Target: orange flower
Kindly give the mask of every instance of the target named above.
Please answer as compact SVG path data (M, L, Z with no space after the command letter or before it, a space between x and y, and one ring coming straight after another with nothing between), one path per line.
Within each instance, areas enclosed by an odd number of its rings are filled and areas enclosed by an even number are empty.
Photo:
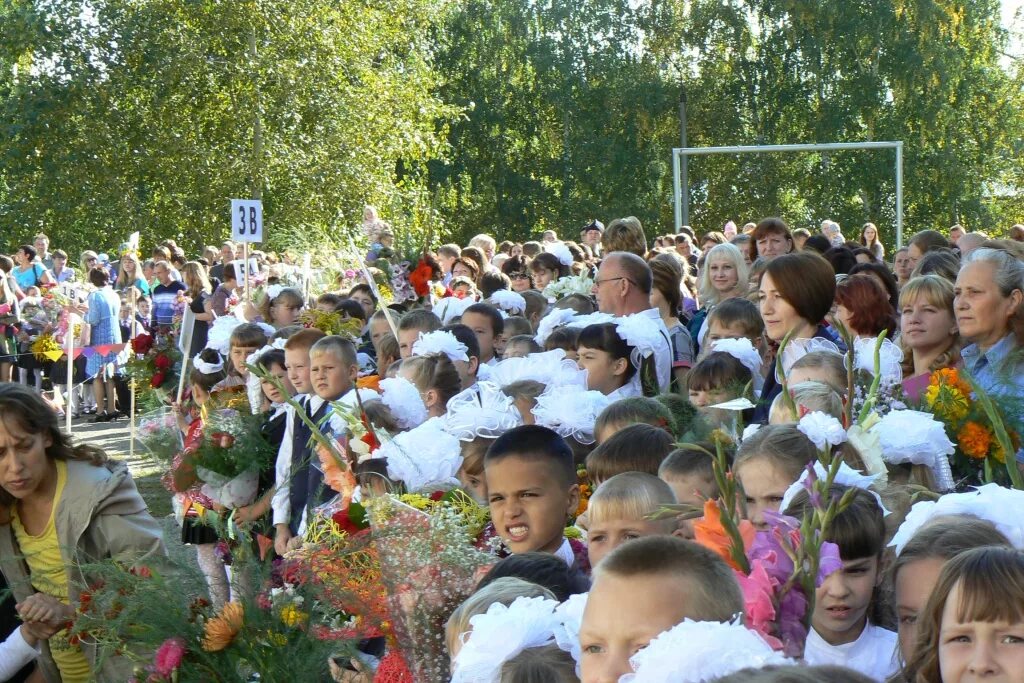
M955 368L941 368L932 374L929 383L934 386L943 384L957 390L964 395L969 395L972 390L970 384L959 376L959 371Z
M589 500L592 494L592 490L590 484L586 483L580 483L580 499L576 513L577 518L584 513L585 513L588 507Z
M358 379L356 383L357 389L369 388L380 393L380 377L377 375L369 375Z
M220 613L206 622L204 636L202 644L203 649L208 652L218 652L229 646L242 628L244 620L244 608L239 602L230 602L225 604Z
M970 457L976 459L984 459L988 453L993 441L993 435L991 431L983 426L976 422L967 422L957 434L957 438L960 448Z
M732 539L724 528L721 519L721 512L716 500L706 500L704 504L704 517L694 522L693 527L696 542L717 553L734 569L740 570L731 554ZM752 524L746 520L741 520L739 524L739 530L744 546L744 552L753 543L756 533Z

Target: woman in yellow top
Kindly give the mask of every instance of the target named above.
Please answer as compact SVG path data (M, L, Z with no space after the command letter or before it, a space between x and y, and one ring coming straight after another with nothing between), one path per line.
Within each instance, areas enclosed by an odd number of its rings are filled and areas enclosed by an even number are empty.
M72 446L68 437L59 430L57 417L37 393L22 385L6 383L0 384L0 569L19 603L37 592L47 596L53 611L68 622L74 618L80 588L86 584L79 565L111 558L130 563L165 552L160 527L150 515L124 464L108 462L103 452L90 446ZM124 663L108 660L97 670L97 652L93 643L72 644L66 630L57 633L45 644L39 666L47 683L74 683L92 680L126 680L128 676L117 669ZM28 621L32 614L22 613Z

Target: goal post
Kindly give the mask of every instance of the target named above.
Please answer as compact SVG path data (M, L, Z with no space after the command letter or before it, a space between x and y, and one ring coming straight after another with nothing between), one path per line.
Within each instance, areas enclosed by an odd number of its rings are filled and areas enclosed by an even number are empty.
M896 249L903 247L903 141L878 141L871 142L765 145L673 148L673 172L676 234L678 234L683 224L682 177L686 160L690 157L728 154L825 152L830 151L895 149L895 197Z

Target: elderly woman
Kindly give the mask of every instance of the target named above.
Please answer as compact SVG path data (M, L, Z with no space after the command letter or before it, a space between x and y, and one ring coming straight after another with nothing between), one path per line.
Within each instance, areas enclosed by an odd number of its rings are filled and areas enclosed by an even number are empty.
M733 244L724 243L713 246L705 255L699 283L699 299L701 307L693 316L687 326L691 337L698 349L707 332L707 316L713 308L724 300L745 295L747 291L749 274L747 264L740 249Z

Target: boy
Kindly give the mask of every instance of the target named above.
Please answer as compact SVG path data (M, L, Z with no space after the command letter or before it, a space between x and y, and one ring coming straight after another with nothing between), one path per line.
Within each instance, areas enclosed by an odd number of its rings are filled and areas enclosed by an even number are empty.
M275 537L275 550L279 556L285 553L292 538L298 530L300 519L292 520L291 485L294 455L299 458L307 447L310 433L304 422L295 413L290 403L286 408L286 425L275 467L275 490L271 502ZM321 330L310 328L296 333L285 342L285 363L288 379L295 388L297 402L306 410L312 391L310 372L310 349L318 341L326 336Z
M707 333L701 344L701 359L709 353L714 341L722 339L737 339L745 337L749 339L754 347L763 354L764 324L756 304L744 298L734 297L721 302L712 310L707 319L708 326Z
M717 498L720 494L714 475L711 455L697 448L683 447L672 451L662 462L658 471L658 477L672 489L678 503L702 508L706 500ZM675 535L690 540L694 540L693 519L680 520ZM698 444L712 453L714 449L713 444Z
M398 338L401 359L405 359L412 355L412 348L421 333L427 333L435 331L442 327L442 322L433 312L423 309L415 309L403 315L398 324Z
M524 357L534 353L541 353L543 349L539 346L531 335L517 335L510 338L504 348L503 359L512 358Z
M513 554L538 551L557 555L570 566L577 565L577 560L572 547L564 535L565 523L578 509L580 493L572 452L564 440L553 430L538 425L524 425L510 430L494 441L484 457L484 473L488 494L488 501L494 528Z
M603 442L586 456L585 464L588 476L593 486L599 486L605 481L619 474L627 472L644 472L653 476L657 476L662 461L674 449L674 438L663 429L644 423L637 423L628 426L620 430Z
M624 544L610 553L596 570L581 624L580 633L582 683L617 681L625 674L633 673L628 659L658 635L686 620L727 622L744 611L743 597L733 571L716 553L694 543L669 536L650 536Z
M591 566L596 567L607 555L626 542L644 537L656 535L674 535L677 525L674 515L661 516L657 519L649 519L651 515L660 511L664 506L676 504L676 499L668 485L655 476L640 472L627 472L610 477L598 487L588 502L587 522L588 553Z
M486 372L481 369L479 344L476 336L470 328L463 324L451 324L440 329L450 333L467 348L466 353L469 361L452 360L460 376L462 389L466 389L476 384L478 380L487 379Z
M465 325L473 331L477 338L479 349L479 359L481 364L495 365L498 361L495 351L495 344L504 332L504 321L498 309L488 303L477 303L468 307L461 316L461 324Z

